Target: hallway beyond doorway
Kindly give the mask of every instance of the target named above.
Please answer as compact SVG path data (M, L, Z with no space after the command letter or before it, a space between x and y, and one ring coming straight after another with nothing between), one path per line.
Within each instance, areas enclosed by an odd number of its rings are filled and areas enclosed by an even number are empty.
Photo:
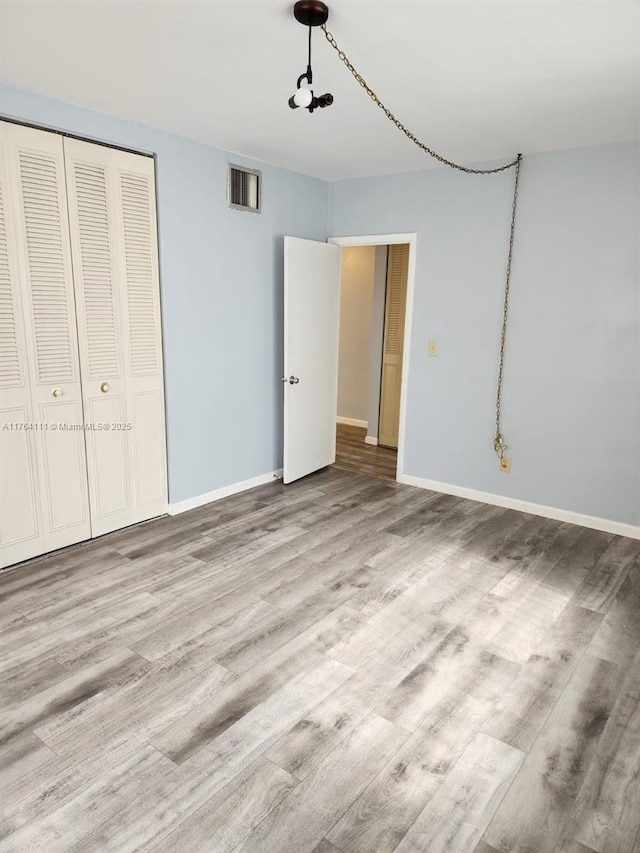
M336 467L371 475L378 478L396 481L397 449L378 446L374 446L364 443L367 429L338 423L337 427L336 442Z

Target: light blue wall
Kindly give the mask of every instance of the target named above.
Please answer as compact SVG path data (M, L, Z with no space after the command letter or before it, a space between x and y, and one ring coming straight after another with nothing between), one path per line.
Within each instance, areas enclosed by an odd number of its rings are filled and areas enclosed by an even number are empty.
M328 185L324 182L258 162L263 174L262 215L229 210L225 201L227 161L257 166L253 161L153 129L15 89L0 88L0 113L19 119L156 154L163 328L164 335L170 501L175 503L282 467L282 324L283 234L322 240L326 239Z
M639 149L631 143L527 156L522 166L503 407L503 429L514 463L510 474L500 473L492 450L497 353L513 175L509 172L496 176L468 176L443 168L381 178L346 180L331 185L329 229L334 236L418 232L417 268L408 398L406 474L633 524L640 524L640 381L638 249L639 241ZM427 339L440 339L440 357L427 358Z
M636 146L623 144L527 156L523 164L504 399L504 432L514 459L511 474L500 474L491 450L496 362L512 175L470 177L440 168L404 175L326 183L264 164L263 213L259 216L228 210L225 199L226 161L256 165L252 161L143 126L11 88L0 88L0 110L4 115L157 154L160 250L167 396L170 501L177 502L281 467L282 235L289 234L323 240L332 235L418 232L417 273L408 399L406 474L635 524L640 523L640 373L638 257L639 233L639 160ZM440 339L440 357L426 358L428 338Z

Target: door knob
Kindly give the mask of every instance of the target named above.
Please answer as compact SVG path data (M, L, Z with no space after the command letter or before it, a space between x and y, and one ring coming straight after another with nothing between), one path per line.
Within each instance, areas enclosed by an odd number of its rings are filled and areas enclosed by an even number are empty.
M60 397L63 395L63 391L61 388L57 387L52 389L52 395L56 398Z
M299 378L292 375L289 377L282 377L282 382L285 383L294 384L298 384L300 380L299 379Z
M108 382L103 382L100 386L100 388L101 392L106 393L110 390L110 386Z

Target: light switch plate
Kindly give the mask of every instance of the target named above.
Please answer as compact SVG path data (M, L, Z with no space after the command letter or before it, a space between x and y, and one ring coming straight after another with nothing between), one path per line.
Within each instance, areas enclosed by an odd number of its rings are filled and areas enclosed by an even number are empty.
M428 354L430 357L434 357L438 355L438 340L433 339L428 341Z

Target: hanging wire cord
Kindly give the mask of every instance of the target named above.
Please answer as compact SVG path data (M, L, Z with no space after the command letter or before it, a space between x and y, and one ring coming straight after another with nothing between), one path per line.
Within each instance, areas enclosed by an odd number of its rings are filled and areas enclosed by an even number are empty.
M394 114L387 108L353 65L344 51L340 49L334 37L323 23L322 28L328 42L337 53L339 58L371 99L384 113L389 120L412 142L427 154L442 164L464 173L483 175L500 173L513 168L515 172L514 188L503 306L503 313L500 344L498 376L496 398L496 432L493 446L502 464L507 446L503 440L501 428L501 409L506 337L509 303L511 273L514 241L519 178L522 155L518 154L515 159L503 165L489 169L477 169L459 164L447 159L422 142L398 120Z
M500 342L499 365L496 396L496 432L494 442L494 449L500 459L501 465L507 446L503 440L501 429L501 409L506 337L509 305L510 287L517 205L520 170L522 155L518 154L515 164L515 173L509 241L505 281L502 324Z

